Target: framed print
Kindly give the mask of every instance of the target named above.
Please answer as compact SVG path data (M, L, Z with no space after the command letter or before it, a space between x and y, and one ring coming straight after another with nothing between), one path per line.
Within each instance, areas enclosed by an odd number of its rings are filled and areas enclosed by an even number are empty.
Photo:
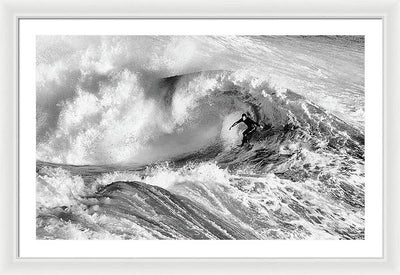
M123 258L378 258L383 257L382 93L383 23L381 19L183 19L39 19L19 18L19 101L20 105L19 214L19 257L24 258L82 257Z
M0 193L1 237L0 269L2 274L93 274L205 274L354 274L397 274L399 269L398 176L399 146L398 106L399 36L397 31L400 9L399 1L325 1L253 2L233 4L222 1L183 2L149 1L79 2L56 1L2 0L0 4L1 37L0 62L1 181L4 187Z

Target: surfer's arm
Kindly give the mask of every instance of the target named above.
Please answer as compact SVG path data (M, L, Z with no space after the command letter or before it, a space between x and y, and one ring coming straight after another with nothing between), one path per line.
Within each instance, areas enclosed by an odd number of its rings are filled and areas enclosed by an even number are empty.
M233 127L240 123L241 121L242 123L242 119L239 119L239 120L232 124L232 125L229 129L229 130Z

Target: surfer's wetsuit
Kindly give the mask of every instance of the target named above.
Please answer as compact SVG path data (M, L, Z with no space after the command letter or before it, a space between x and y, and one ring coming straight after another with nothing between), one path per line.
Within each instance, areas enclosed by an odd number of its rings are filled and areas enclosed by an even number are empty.
M243 115L242 118L235 122L231 127L231 128L242 122L246 124L247 128L243 133L243 137L241 146L242 146L247 142L248 142L250 138L252 133L256 130L256 126L260 127L260 124L259 124L248 117L246 115L246 119L244 121L243 119Z

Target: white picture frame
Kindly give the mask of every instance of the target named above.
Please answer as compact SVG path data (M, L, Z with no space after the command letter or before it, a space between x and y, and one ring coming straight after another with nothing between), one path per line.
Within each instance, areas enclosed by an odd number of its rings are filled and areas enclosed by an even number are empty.
M232 274L253 273L261 273L272 269L279 273L295 273L299 271L307 272L308 274L324 272L330 269L332 273L341 272L345 273L363 270L365 274L376 272L385 273L395 273L398 265L395 259L399 252L396 248L398 221L394 212L397 203L394 197L398 192L398 188L393 184L398 177L395 173L396 156L399 148L395 143L395 139L400 133L395 120L397 113L395 106L398 99L394 91L400 86L395 76L399 65L399 55L396 51L396 45L399 46L398 35L394 31L400 10L398 1L379 4L370 1L371 9L361 14L353 12L358 8L349 1L346 12L337 8L337 13L333 12L336 5L332 2L322 6L315 2L308 7L314 12L306 11L300 3L293 3L292 12L287 14L278 11L286 11L282 6L270 4L258 4L242 6L245 13L240 12L241 8L232 9L230 13L211 14L211 9L216 6L223 10L223 5L209 3L208 7L199 8L199 4L194 3L180 14L166 12L162 14L152 12L163 6L159 3L152 8L139 5L138 12L127 15L118 13L124 7L116 5L114 11L105 17L189 17L206 17L225 18L234 17L251 18L255 17L276 18L383 18L385 25L384 65L385 71L384 101L385 147L385 198L386 219L385 234L386 238L384 255L383 259L365 260L321 259L315 264L316 259L278 259L215 260L205 259L177 260L148 259L144 260L120 259L113 260L107 259L92 259L88 260L70 259L63 259L41 260L17 259L15 240L16 228L14 227L17 209L15 205L17 191L14 184L4 184L5 192L1 194L4 205L1 210L5 220L14 221L1 229L1 236L9 254L2 255L1 259L4 270L10 274L20 271L32 273L52 273L61 268L68 272L87 274L93 271L98 273L110 271L118 266L122 273L127 273L134 268L145 273L156 271L165 274L169 272L186 274L199 272L198 274L215 272L220 273L228 271ZM2 7L4 15L3 30L8 31L10 43L3 44L4 61L1 85L8 85L2 94L3 113L2 120L5 129L13 129L5 138L2 144L5 153L2 159L4 170L4 183L16 182L17 139L16 124L16 94L9 91L15 91L16 86L15 79L16 72L9 69L10 65L15 67L16 43L16 23L18 18L47 16L56 17L75 17L77 14L60 12L65 6L61 3L55 6L50 14L44 15L34 10L28 14L22 12L29 2L16 1L12 3L5 3ZM82 262L87 261L92 263L84 263L74 264L74 271L66 261ZM271 8L271 12L259 13L251 13L251 8L255 11ZM73 12L73 6L85 8L83 4L76 3L70 7ZM151 269L152 261L158 261L157 265ZM37 262L46 261L39 269ZM171 9L172 4L168 7L164 3L166 10ZM99 9L97 14L105 15ZM283 262L291 262L284 265L279 263ZM172 263L177 261L183 261L183 263ZM197 6L199 12L194 12ZM100 16L92 14L90 17ZM388 147L392 148L389 152Z
M19 146L20 150L19 165L19 180L18 259L89 258L109 258L113 259L128 258L146 259L150 258L241 259L271 258L278 259L328 258L341 259L381 259L383 254L382 213L382 115L382 20L378 19L246 19L140 19L103 19L89 20L49 18L19 18ZM155 35L162 34L173 35L192 34L198 35L205 34L284 34L339 34L343 35L360 34L365 35L365 120L366 146L365 177L365 239L344 241L319 239L306 241L296 240L287 240L283 242L271 240L242 240L238 242L232 239L221 242L209 240L181 240L159 241L137 240L133 242L109 240L106 244L100 240L51 241L39 240L35 236L36 226L34 222L36 215L36 186L31 183L36 181L35 120L35 94L30 92L36 89L35 76L36 66L35 57L37 36L45 34L115 35L118 29L118 35ZM131 251L132 243L136 248ZM264 247L271 248L265 251Z

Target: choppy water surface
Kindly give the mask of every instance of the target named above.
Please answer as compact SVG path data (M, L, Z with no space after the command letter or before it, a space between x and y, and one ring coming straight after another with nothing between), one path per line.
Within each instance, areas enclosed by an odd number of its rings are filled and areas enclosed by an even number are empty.
M364 94L364 45L362 37L164 37L38 37L37 111L37 239L364 239ZM250 147L239 148L242 126L227 130L245 112L265 126L253 136Z

